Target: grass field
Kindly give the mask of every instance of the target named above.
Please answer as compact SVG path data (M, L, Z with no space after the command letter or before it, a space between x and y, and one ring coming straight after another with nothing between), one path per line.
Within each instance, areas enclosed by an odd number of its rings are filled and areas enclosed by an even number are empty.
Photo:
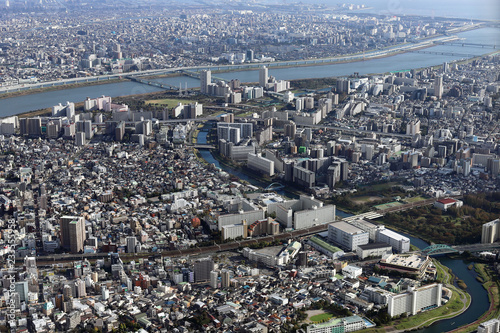
M352 199L351 200L357 204L363 204L365 203L377 201L382 199L381 197L375 196L361 196L359 197L352 197Z
M323 322L328 320L332 318L333 316L333 315L328 313L325 313L321 314L315 315L309 318L311 322Z
M156 100L147 100L145 103L148 105L153 105L157 104L159 105L166 106L170 108L176 107L179 103L188 104L196 102L197 101L192 100L182 99L160 99Z
M408 203L412 203L426 200L426 199L420 196L416 196L418 197L414 197L403 200Z
M397 202L391 202L384 204L374 206L376 209L381 210L395 207L403 205L401 202Z

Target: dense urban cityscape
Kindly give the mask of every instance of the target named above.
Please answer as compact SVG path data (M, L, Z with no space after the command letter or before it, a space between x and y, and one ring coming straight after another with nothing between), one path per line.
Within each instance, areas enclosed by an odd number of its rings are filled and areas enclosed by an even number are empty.
M7 0L0 3L0 281L0 332L295 332L299 333L390 332L500 332L499 264L500 242L500 20L400 15L396 13L373 14L369 4L335 4L243 2L172 2ZM380 58L396 59L400 56L434 57L430 65L415 67L412 60L390 71L358 68ZM24 113L8 102L15 99L41 98L38 106ZM109 87L126 83L147 89L139 93L108 94ZM349 67L349 74L332 77L326 69L334 63ZM73 100L66 95L90 87L95 94ZM307 79L286 75L278 68L304 72ZM44 95L55 92L59 102L47 105ZM497 36L490 40L467 37L483 33ZM326 73L306 75L315 69Z

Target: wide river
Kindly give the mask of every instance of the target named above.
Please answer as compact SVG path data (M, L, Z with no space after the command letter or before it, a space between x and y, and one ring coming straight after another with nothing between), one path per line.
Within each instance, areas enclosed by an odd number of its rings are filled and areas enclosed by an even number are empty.
M355 62L312 66L280 68L274 68L270 66L269 74L277 78L286 80L310 78L319 78L350 75L356 72L363 74L380 73L439 65L445 62L450 62L467 57L475 56L495 51L487 48L440 45L425 49L436 53L443 52L448 54L432 54L406 53L388 57ZM114 97L160 91L160 88L134 82L121 82L45 92L10 98L0 99L0 118L21 113L50 107L68 101L75 102L82 102L87 97L94 98L103 95ZM481 44L491 44L500 45L500 29L487 27L457 34L467 42ZM238 79L242 82L258 82L258 70L243 70L223 73L214 73L213 75L227 80ZM199 80L184 76L157 79L156 81L173 85L191 88L199 86Z

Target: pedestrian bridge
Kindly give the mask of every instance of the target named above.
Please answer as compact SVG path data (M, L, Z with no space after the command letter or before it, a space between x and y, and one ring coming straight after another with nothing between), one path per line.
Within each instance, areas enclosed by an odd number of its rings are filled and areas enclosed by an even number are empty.
M285 186L280 183L275 182L269 185L264 189L267 191L276 191L284 188Z

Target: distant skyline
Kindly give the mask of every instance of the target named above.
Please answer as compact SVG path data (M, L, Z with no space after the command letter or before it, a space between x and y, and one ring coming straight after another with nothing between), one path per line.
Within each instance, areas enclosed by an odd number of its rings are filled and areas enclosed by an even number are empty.
M431 17L435 16L485 20L496 20L500 21L500 0L478 0L474 1L466 0L356 0L337 1L325 0L255 0L251 1L233 0L226 1L220 0L202 1L196 0L150 0L146 1L122 0L117 0L106 3L111 6L113 2L134 5L159 5L173 3L180 3L189 4L190 9L197 5L201 7L213 5L222 8L235 9L241 5L241 9L251 9L252 4L265 4L274 5L278 4L287 5L294 3L313 4L324 4L329 6L333 6L345 4L364 5L370 9L363 10L363 12L381 15L418 15ZM53 6L59 4L65 7L71 4L75 4L80 5L84 3L91 5L94 3L101 4L103 2L96 0L51 1L43 0L8 0L11 7L15 4L34 4L45 3ZM221 5L226 5L231 2L231 7L221 7ZM6 4L6 0L0 0L0 3ZM352 11L353 14L358 11Z
M391 15L420 15L425 16L456 17L471 19L494 20L500 20L500 1L496 0L479 0L475 1L465 0L421 0L417 1L413 0L361 0L337 1L333 2L330 0L302 0L298 1L282 0L264 0L263 3L291 3L295 2L310 3L319 3L331 5L344 3L346 4L365 5L368 7L373 7L373 9L365 11L376 14Z

